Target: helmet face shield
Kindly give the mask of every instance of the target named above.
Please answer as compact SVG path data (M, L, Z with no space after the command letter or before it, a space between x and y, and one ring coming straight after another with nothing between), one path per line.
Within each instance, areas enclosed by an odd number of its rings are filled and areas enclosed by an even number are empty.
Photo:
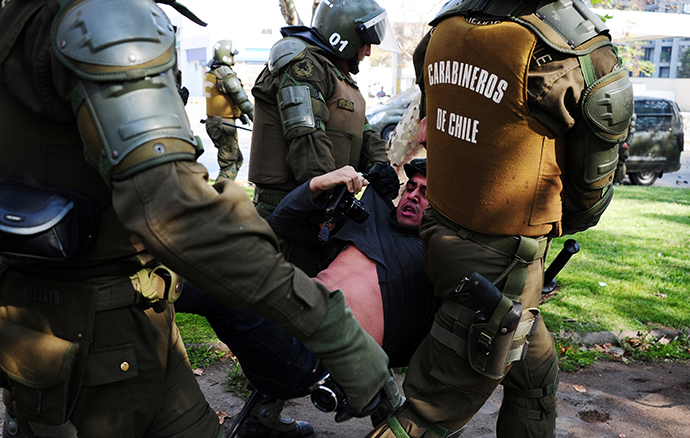
M387 30L386 21L387 23L386 12L382 8L381 10L375 12L373 17L365 17L361 20L357 20L357 30L364 44L379 45L383 40Z
M380 49L391 52L399 53L397 42L395 35L385 10L382 9L372 14L357 21L357 30L364 44L378 45Z

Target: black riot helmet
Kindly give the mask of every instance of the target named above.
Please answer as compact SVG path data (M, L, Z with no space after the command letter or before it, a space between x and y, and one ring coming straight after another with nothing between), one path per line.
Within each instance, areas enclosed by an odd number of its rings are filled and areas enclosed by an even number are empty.
M384 8L380 7L374 0L323 0L317 8L312 21L312 26L327 43L338 58L347 61L355 57L361 47L368 44L386 46L381 48L385 50L392 43L392 49L397 51L397 45Z

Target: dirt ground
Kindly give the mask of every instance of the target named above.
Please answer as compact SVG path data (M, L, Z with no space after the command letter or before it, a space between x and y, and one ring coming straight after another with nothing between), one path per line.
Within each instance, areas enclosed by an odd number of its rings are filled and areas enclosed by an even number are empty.
M601 361L577 373L561 373L558 405L557 438L690 438L690 364L672 363L629 363ZM313 407L308 398L289 401L284 412L298 419L312 423L317 431L317 437L362 438L372 429L368 419L354 419L344 423L335 423L331 415L322 413ZM203 376L198 377L200 385L213 409L229 414L223 425L229 429L243 404L242 400L224 390L225 372L221 365L206 369ZM502 390L498 388L482 409L469 424L463 436L475 438L495 437L494 426L500 404Z

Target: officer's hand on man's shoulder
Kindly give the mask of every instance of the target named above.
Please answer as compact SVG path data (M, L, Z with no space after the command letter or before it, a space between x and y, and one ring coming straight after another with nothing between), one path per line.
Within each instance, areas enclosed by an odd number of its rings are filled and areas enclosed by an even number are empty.
M400 183L396 170L389 164L385 163L379 163L371 167L371 168L365 177L369 182L380 195L395 199L399 193Z

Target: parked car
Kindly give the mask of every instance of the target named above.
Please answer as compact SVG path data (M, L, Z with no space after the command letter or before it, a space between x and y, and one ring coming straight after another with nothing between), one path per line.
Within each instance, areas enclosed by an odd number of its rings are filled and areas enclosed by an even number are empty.
M674 101L661 98L640 96L635 98L635 112L636 116L635 129L629 144L628 157L625 163L627 175L633 185L651 185L665 173L675 172L680 169L680 157L684 147L684 141L683 122L678 105Z
M366 116L372 128L380 132L383 139L388 141L395 127L401 119L405 111L420 92L418 86L414 85L413 87L394 96L384 104L368 109Z

